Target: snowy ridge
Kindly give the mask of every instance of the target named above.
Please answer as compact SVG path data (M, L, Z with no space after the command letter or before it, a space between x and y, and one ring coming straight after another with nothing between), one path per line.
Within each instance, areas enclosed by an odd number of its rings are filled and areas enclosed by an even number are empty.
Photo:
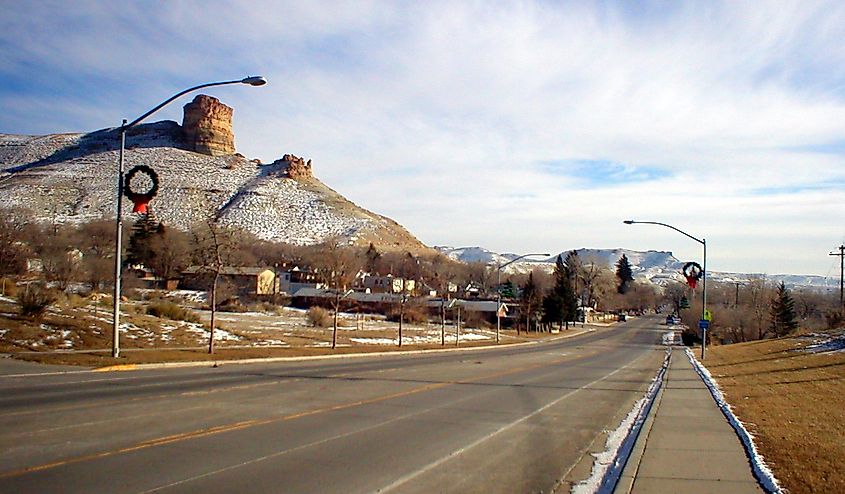
M580 248L576 250L582 263L593 263L612 269L624 253L628 259L635 279L645 280L659 286L666 286L673 282L686 283L681 271L685 263L693 260L700 263L700 259L679 260L669 251L636 251L622 248L605 249ZM788 288L800 287L827 290L838 288L838 279L814 275L790 275L782 274L768 275L760 273L749 274L708 271L708 281L731 283L738 282L746 283L757 277L773 283L784 282ZM444 246L434 247L451 259L467 263L480 262L494 266L505 263L517 257L517 254L498 254L481 247L469 247L455 248ZM551 272L557 255L541 261L521 260L502 269L506 273L527 273L539 267ZM564 250L559 253L564 259L570 250Z
M717 404L736 432L742 443L751 463L753 472L755 477L766 492L779 494L783 492L776 479L762 456L757 449L753 441L753 437L738 418L734 414L730 406L726 401L720 389L710 373L696 358L689 348L685 348L686 353L691 363L710 391Z
M494 267L508 263L519 257L521 255L511 253L499 254L480 247L468 247L454 248L446 246L436 246L434 248L451 259L457 261L467 263L483 263ZM547 259L543 259L538 256L533 256L510 264L502 269L502 273L517 274L526 274L538 268L551 272L555 258Z
M295 180L288 177L286 163L265 164L239 155L209 156L184 149L181 126L171 121L162 121L133 127L127 135L125 166L127 171L138 165L149 165L156 171L160 182L159 192L150 205L157 218L165 224L186 231L210 219L247 231L264 240L305 245L320 243L331 237L364 246L371 242L380 248L405 250L417 252L427 249L420 241L395 222L359 207L314 178ZM116 181L119 140L114 128L87 133L34 136L0 134L0 208L30 213L40 222L75 223L114 218L116 207ZM123 211L128 224L134 220L130 201L124 201Z

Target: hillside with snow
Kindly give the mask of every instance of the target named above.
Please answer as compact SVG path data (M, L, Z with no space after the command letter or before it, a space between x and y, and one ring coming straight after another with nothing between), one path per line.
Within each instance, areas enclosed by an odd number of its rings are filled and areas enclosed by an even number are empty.
M160 191L150 204L155 216L166 225L185 230L210 219L248 231L265 240L303 245L316 244L330 237L338 237L350 243L365 246L371 242L383 250L426 251L427 247L394 221L359 207L313 177L290 178L287 173L288 164L281 160L268 164L236 154L213 156L184 149L181 125L169 120L134 127L127 135L125 166L127 171L138 165L148 165L154 169L160 180ZM89 133L30 136L0 134L0 208L31 215L41 222L76 223L115 217L116 185L119 139L113 128ZM133 221L132 203L124 199L123 213L126 221Z
M576 250L583 263L592 263L613 269L623 254L627 256L635 278L648 281L657 285L664 286L674 281L681 282L685 281L681 271L686 262L675 258L671 252L663 251L637 251L625 249L601 249L581 248ZM784 282L788 288L809 288L827 290L838 289L839 283L838 279L812 275L795 275L752 273L734 273L710 271L707 278L712 281L729 283L740 282L748 282L756 278L763 278L774 283ZM505 264L516 258L518 254L499 254L480 247L465 247L457 248L438 246L436 249L451 259L468 263L480 263L496 266ZM552 272L557 254L544 259L535 261L527 260L520 260L503 268L504 273L526 273L538 268ZM560 254L564 259L569 251L561 251Z

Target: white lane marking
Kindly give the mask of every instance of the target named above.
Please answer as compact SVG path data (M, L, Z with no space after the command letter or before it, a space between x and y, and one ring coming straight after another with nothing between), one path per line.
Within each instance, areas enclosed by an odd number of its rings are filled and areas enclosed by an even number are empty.
M327 443L335 440L376 429L389 424L429 412L433 410L457 404L461 402L476 398L481 395L494 392L494 390L489 390L478 394L465 396L434 407L416 411L399 416L393 418L370 426L336 435L331 437L298 446L292 448L256 458L184 479L147 490L138 492L137 494L146 494L156 492L214 475L278 457L294 452Z
M554 406L570 396L591 386L596 383L606 379L628 367L631 363L617 369L606 375L567 393L559 398L547 404L531 413L520 418L515 421L505 425L500 428L457 450L440 459L433 462L414 472L399 478L394 482L376 491L380 493L388 492L439 466L449 460L462 454L467 451L501 433L514 427Z

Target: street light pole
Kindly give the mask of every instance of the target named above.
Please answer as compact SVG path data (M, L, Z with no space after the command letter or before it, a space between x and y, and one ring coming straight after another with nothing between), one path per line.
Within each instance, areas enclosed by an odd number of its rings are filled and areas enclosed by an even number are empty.
M683 231L676 227L662 222L646 221L624 220L623 223L628 225L639 224L649 224L663 226L672 229L701 244L703 248L702 284L702 311L701 320L705 320L707 312L707 248L706 239L700 239ZM702 327L702 340L701 359L704 360L706 353L706 329Z
M504 264L497 264L497 283L496 287L497 293L497 298L496 315L497 319L496 336L496 343L500 343L500 338L501 318L500 314L501 302L500 279L501 269L523 258L534 256L539 256L548 257L551 255L547 253L541 254L537 253L535 254L527 254L519 256Z
M116 358L120 356L119 333L119 324L122 264L122 200L124 184L124 160L126 133L130 129L160 109L184 94L200 89L215 86L234 84L245 84L253 86L261 86L267 83L266 79L261 76L251 76L238 80L224 81L201 84L184 90L172 96L128 124L126 119L122 120L122 125L117 129L120 140L118 166L116 210L115 261L115 273L113 301L113 324L112 347L112 357Z

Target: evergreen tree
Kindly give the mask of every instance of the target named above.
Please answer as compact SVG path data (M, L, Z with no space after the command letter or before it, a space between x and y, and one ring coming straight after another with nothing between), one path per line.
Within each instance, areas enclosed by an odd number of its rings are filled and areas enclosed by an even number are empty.
M794 301L782 281L778 286L775 296L772 301L770 310L771 318L771 331L777 336L784 336L790 334L798 328L794 306Z
M365 255L366 257L366 268L368 272L373 273L377 271L378 262L381 258L381 254L377 250L371 241Z
M576 249L572 251L568 252L564 262L567 272L573 287L573 291L578 295L578 281L581 276L582 266L581 260Z
M556 322L560 328L565 322L568 328L568 322L574 320L577 310L577 301L572 286L568 270L560 255L556 259L554 274L555 284L543 300L543 322L550 324Z
M569 279L572 295L571 300L567 300L567 303L570 315L570 319L572 320L576 317L579 303L579 288L578 283L582 273L582 264L579 256L577 250L573 250L568 253L564 262L566 270L567 276Z
M618 279L618 284L617 289L618 293L623 294L627 292L629 287L629 283L634 280L630 263L626 255L624 253L616 264L616 275Z
M505 284L501 288L501 296L504 298L509 298L511 299L515 297L514 285L511 280L507 280Z
M151 245L156 237L160 237L164 234L165 228L163 224L157 221L151 207L148 206L148 212L140 216L133 225L128 244L125 264L144 264L152 258L156 256L156 252L152 249Z

